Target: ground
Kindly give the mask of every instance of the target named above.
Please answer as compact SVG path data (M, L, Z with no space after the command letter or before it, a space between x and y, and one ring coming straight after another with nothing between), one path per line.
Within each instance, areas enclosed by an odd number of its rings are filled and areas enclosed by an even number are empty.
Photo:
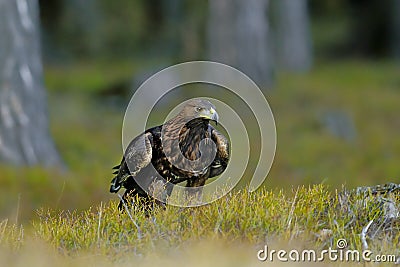
M87 66L60 69L48 68L46 72L46 84L49 89L51 130L61 154L69 167L65 172L35 168L15 168L8 166L0 166L2 186L0 190L0 265L21 265L28 261L33 262L38 266L53 266L54 260L66 266L100 262L107 266L123 262L137 262L149 265L158 260L173 266L178 255L182 261L193 262L198 260L220 262L220 266L243 263L257 263L256 254L266 242L273 248L311 248L320 249L335 245L338 239L345 238L350 249L362 249L361 233L370 221L382 218L382 208L371 198L354 199L350 204L356 207L351 214L338 207L337 192L341 192L343 183L349 190L357 187L392 182L399 183L398 160L400 154L398 93L400 89L399 66L389 62L347 61L343 62L318 63L313 71L306 75L279 73L276 87L266 93L276 119L278 140L276 158L263 188L255 193L240 190L210 205L193 209L168 207L166 211L157 211L150 217L133 212L133 220L126 214L119 214L116 209L118 198L108 193L112 166L121 159L121 128L124 105L112 104L99 92L116 80L129 80L130 66L123 65L122 70L105 78L110 66L91 68ZM334 134L324 125L324 114L333 110L347 114L355 128L356 139L347 140ZM392 233L367 237L366 241L374 253L398 253L399 240L398 223ZM88 73L71 80L72 72ZM32 254L33 248L43 248ZM378 229L372 224L370 231Z

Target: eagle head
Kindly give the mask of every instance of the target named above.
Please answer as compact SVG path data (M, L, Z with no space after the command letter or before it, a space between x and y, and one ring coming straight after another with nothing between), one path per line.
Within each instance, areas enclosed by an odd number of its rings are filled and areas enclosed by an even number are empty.
M210 120L214 121L218 124L219 117L215 107L210 101L204 99L200 99L196 98L197 99L192 99L188 101L187 102L180 113L180 115L189 121L195 119L200 118L204 120Z

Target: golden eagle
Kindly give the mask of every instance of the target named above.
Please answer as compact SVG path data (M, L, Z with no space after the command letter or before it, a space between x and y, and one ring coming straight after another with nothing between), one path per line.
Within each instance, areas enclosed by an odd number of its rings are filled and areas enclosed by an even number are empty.
M218 115L213 104L203 99L193 99L186 102L181 111L173 118L162 125L148 129L130 142L119 165L113 168L116 175L111 182L110 192L117 193L123 186L126 190L119 204L121 210L125 201L132 197L138 196L148 200L152 199L148 193L156 182L162 182L163 188L162 202L166 203L167 197L171 194L174 184L186 181L186 187L193 187L203 186L208 178L218 176L226 169L229 158L229 140L211 125L209 121L214 121L218 124ZM216 146L209 145L212 141Z

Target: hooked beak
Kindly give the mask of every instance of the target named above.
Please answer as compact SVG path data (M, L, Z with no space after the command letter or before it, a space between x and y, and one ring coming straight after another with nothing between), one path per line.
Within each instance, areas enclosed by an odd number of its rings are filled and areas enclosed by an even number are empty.
M218 126L219 116L215 109L213 108L211 108L210 111L211 116L211 120L215 121L216 122L216 126L217 124Z
M210 108L210 110L207 110L200 115L200 117L201 117L206 119L215 121L218 126L218 122L219 118L218 114L214 108Z

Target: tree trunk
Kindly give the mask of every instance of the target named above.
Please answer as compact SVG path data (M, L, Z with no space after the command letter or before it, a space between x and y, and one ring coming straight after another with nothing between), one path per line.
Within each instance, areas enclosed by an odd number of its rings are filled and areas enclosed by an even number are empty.
M400 60L400 1L398 0L392 0L392 41L392 53L394 57L398 60Z
M44 88L40 50L38 0L0 0L0 109L0 161L20 165L63 166L50 135L49 131L46 93Z
M210 59L229 65L236 65L237 61L236 55L235 30L235 17L236 17L234 4L236 0L220 0L216 1L209 1L208 35L208 49Z
M246 0L248 1L237 0L238 8L238 12L236 25L237 31L237 53L238 67L248 74L254 81L260 85L271 85L273 73L272 54L269 35L269 22L267 18L267 12L269 0Z
M78 54L95 55L100 51L101 45L101 33L100 29L101 15L99 7L99 2L95 0L62 0L63 20L64 25L58 25L64 28L64 36L58 35L59 40L61 44L66 44L76 51L71 51ZM74 40L81 40L78 43Z
M219 0L217 1L209 1L209 12L208 35L209 53L210 59L233 66L242 71L255 81L258 85L271 85L273 76L272 59L269 39L269 23L267 17L267 11L269 0L249 0L245 1L239 0Z
M311 37L307 4L307 0L275 0L274 5L274 11L276 11L276 26L275 30L276 36L276 43L277 61L282 69L293 71L306 71L312 66L312 58Z

